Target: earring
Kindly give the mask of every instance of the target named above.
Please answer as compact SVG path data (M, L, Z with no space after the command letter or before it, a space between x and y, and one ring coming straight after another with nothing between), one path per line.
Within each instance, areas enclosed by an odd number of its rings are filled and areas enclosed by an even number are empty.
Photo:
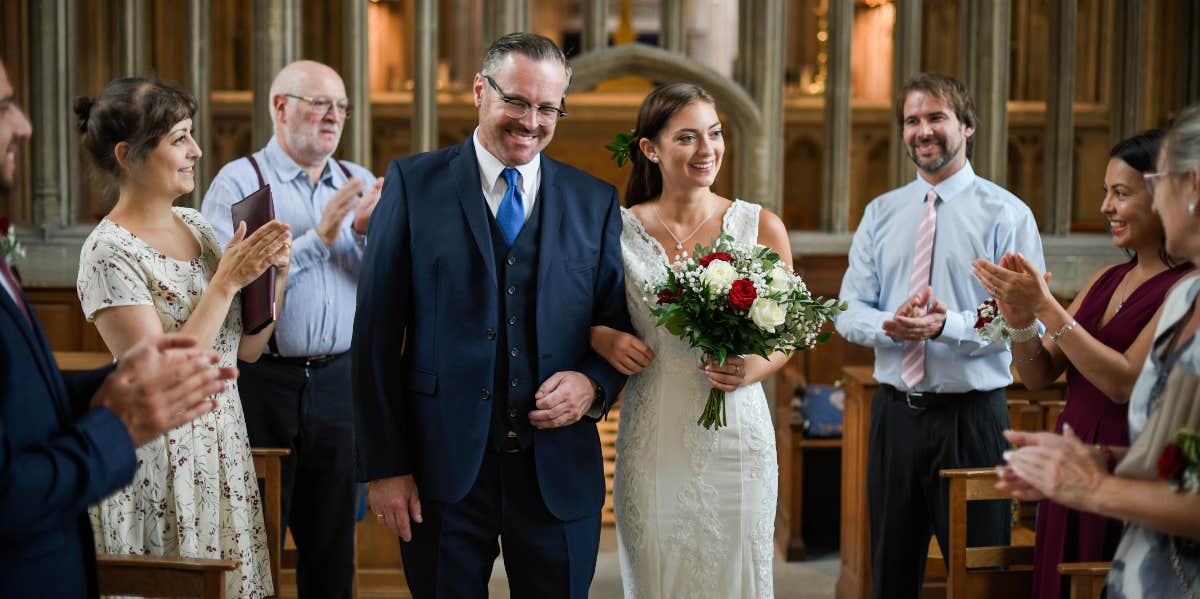
M649 160L653 163L657 164L658 162L658 158L656 157L649 157Z
M1189 216L1195 216L1197 212L1197 202L1188 203L1187 210Z

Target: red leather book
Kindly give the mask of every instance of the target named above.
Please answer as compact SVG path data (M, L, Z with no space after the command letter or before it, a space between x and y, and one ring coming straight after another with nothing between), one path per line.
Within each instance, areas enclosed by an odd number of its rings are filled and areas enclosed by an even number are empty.
M255 334L276 320L275 282L276 268L272 265L263 274L246 286L241 290L243 328L246 333ZM271 191L269 183L231 206L233 227L235 231L242 220L247 224L246 236L251 235L259 228L275 218Z

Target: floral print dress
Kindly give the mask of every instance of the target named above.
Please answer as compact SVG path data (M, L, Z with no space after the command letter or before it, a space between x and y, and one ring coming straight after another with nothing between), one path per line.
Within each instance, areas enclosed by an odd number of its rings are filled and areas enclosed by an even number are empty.
M137 449L138 467L132 484L101 501L90 510L98 552L228 559L240 561L239 569L226 575L226 596L259 598L273 594L262 509L241 402L235 381L215 396L218 408ZM222 251L211 226L195 210L176 207L173 213L185 223L201 245L201 255L188 263L165 256L127 230L106 219L100 222L83 245L77 282L80 303L89 322L103 308L133 305L153 305L166 333L178 330L189 317L216 271ZM236 298L211 347L220 354L220 366L235 366L242 329L239 302Z

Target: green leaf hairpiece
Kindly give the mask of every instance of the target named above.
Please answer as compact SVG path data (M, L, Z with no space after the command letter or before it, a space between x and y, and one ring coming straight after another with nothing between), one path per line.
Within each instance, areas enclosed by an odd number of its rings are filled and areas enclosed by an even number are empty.
M626 131L621 131L616 134L613 141L605 145L605 149L609 150L612 154L611 158L616 162L618 168L621 168L627 162L631 162L631 147L635 138L633 129Z

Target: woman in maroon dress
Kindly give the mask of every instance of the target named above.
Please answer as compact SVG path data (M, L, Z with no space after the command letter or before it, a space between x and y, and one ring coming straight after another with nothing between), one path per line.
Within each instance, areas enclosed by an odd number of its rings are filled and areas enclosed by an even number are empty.
M1128 445L1127 402L1133 385L1144 362L1162 301L1172 285L1192 268L1191 263L1179 263L1165 254L1163 224L1152 210L1152 197L1142 175L1153 171L1163 132L1153 129L1122 141L1112 148L1105 176L1102 212L1107 218L1114 244L1133 256L1129 262L1101 269L1065 310L1049 292L1049 273L1044 276L1023 256L1005 256L999 266L978 260L974 269L979 280L997 299L1012 336L1013 361L1025 385L1034 390L1054 381L1065 370L1067 374L1067 403L1055 426L1058 433L1068 426L1085 442L1103 447ZM1066 598L1069 590L1056 570L1059 562L1110 561L1121 533L1121 522L1088 513L1080 513L1045 499L1038 507L1033 595L1037 599ZM1036 334L1038 320L1045 325L1046 335L1039 340Z

